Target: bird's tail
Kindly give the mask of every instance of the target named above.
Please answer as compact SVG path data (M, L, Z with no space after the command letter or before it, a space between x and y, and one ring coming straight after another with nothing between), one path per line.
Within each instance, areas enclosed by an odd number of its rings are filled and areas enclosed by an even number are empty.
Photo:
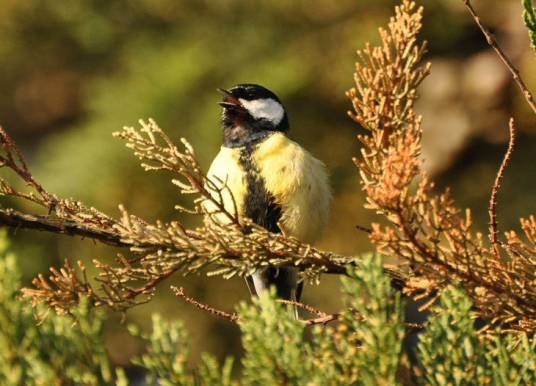
M276 288L277 297L286 300L299 302L301 295L301 283L298 283L298 268L276 267L269 267L264 269L260 270L253 274L249 280L247 280L249 289L252 294L259 296L269 290L272 286ZM288 309L292 312L296 319L299 319L298 310L295 305L287 305Z

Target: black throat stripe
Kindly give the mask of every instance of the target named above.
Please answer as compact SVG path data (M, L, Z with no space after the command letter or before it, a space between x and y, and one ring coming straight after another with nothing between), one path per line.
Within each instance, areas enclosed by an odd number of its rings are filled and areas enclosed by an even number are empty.
M246 176L247 190L246 196L244 202L244 215L251 219L255 223L274 233L281 233L277 223L281 217L282 211L280 206L276 204L273 195L267 191L263 177L260 175L259 170L252 157L257 145L245 145L241 150L240 155L240 162Z
M278 223L282 214L282 210L280 206L276 204L273 195L266 188L264 178L260 175L258 167L255 163L252 156L258 145L259 144L248 144L241 148L240 157L240 163L246 175L247 191L244 203L244 215L251 219L255 223L274 233L281 233ZM259 271L262 279L268 287L272 285L276 287L278 297L289 300L300 300L303 287L303 282L295 284L295 276L289 268L279 267L268 267ZM292 289L296 286L295 299L292 295ZM250 288L255 288L252 283Z

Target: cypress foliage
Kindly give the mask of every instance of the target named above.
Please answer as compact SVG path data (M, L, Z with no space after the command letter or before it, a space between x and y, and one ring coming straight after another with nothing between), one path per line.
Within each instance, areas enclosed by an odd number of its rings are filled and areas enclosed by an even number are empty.
M389 278L383 272L381 259L377 256L368 256L363 259L363 267L358 270L351 269L348 277L343 279L345 310L336 326L314 326L310 334L306 334L307 325L293 317L285 306L277 302L273 293L240 305L237 309L245 353L241 361L241 370L234 366L235 358L228 358L222 365L211 355L203 354L198 365L193 368L189 352L189 341L186 327L180 321L167 321L158 315L152 315L152 331L147 333L134 326L129 326L130 333L140 338L146 349L143 355L133 359L133 363L145 369L147 384L167 386L180 385L361 385L365 386L409 384L436 385L530 385L536 383L536 340L528 335L496 333L490 340L476 332L471 300L457 286L445 291L421 337L418 370L424 376L405 382L400 375L408 366L402 347L405 330L400 294L392 289ZM103 311L89 308L85 299L71 314L59 315L52 313L40 324L36 323L32 306L28 301L19 299L20 278L15 257L6 250L6 239L2 236L0 255L0 385L128 385L123 369L113 369L105 349L102 326L105 318ZM46 311L39 306L38 312Z
M523 8L524 8L523 17L526 26L527 26L531 43L532 48L536 51L536 9L533 5L533 0L522 0Z
M477 335L474 317L471 312L473 305L471 301L459 287L453 287L443 293L440 304L431 318L426 330L422 335L419 347L426 384L433 385L531 385L536 383L536 347L534 338L530 343L527 335L517 336L497 334L488 342Z
M82 299L79 305L73 309L69 316L59 316L52 312L39 324L34 314L47 312L47 308L40 306L34 309L28 300L20 298L20 274L16 266L16 257L8 252L5 234L0 236L0 384L4 386L63 385L126 385L126 379L121 369L113 371L104 346L103 333L104 312L90 307L87 299Z

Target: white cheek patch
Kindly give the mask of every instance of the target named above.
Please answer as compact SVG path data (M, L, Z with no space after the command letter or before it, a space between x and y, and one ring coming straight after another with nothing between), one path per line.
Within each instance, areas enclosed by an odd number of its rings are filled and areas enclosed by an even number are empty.
M253 117L259 119L263 118L268 120L276 125L280 123L284 116L284 109L282 105L278 102L273 99L269 98L253 100L250 101L240 98L239 101L248 111Z

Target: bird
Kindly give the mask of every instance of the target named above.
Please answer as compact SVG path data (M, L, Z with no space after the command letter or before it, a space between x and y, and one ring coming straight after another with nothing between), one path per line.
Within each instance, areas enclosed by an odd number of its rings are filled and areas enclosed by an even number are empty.
M224 207L229 212L235 210L239 218L248 218L254 223L273 233L283 233L294 237L303 242L311 244L319 237L328 217L332 195L326 166L288 136L290 126L287 112L280 99L271 90L256 84L239 84L229 89L218 89L223 95L223 99L219 104L222 108L223 143L206 176L221 189L225 183L227 194L222 194ZM245 280L251 293L259 296L275 286L277 298L299 302L304 284L298 280L298 269L293 267L266 267L258 270Z

